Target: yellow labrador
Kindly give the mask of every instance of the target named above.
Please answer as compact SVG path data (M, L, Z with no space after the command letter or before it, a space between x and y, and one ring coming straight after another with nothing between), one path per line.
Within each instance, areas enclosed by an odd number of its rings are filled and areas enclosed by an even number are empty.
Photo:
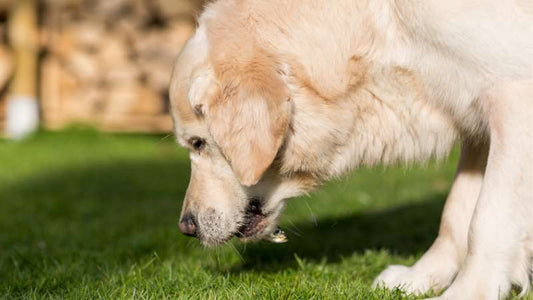
M266 1L220 0L209 5L199 20L199 27L178 58L170 88L171 108L178 142L190 150L192 172L181 215L180 228L185 234L197 236L204 245L221 244L236 235L244 240L262 239L274 231L286 199L306 192L323 182L362 165L416 161L445 156L458 139L462 144L462 154L455 180L445 205L438 237L426 254L414 266L390 266L377 277L375 285L390 288L399 287L414 293L446 289L439 299L497 299L506 297L514 284L525 294L530 288L533 246L533 4L530 0L501 1L497 0L458 1L356 0L272 0Z

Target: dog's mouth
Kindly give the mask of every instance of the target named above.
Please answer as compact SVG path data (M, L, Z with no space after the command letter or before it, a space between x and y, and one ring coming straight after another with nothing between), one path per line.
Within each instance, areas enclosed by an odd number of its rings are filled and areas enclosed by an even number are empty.
M235 235L240 238L245 238L253 236L261 232L265 228L267 227L267 215L262 211L261 204L260 200L256 199L252 199L249 204L245 212L244 220L242 224L238 229Z

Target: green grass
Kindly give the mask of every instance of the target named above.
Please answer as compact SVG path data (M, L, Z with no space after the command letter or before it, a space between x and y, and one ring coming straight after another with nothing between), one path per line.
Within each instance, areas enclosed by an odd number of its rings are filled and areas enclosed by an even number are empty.
M277 245L263 242L244 245L234 241L229 245L207 250L195 240L182 236L177 227L181 202L188 183L189 165L186 152L176 146L171 138L140 135L107 135L88 130L71 130L57 133L42 133L19 143L0 140L0 298L47 299L378 299L416 299L395 291L373 291L370 287L373 278L390 263L412 264L432 242L437 232L440 212L453 175L457 152L449 161L420 167L359 170L342 180L328 184L310 196L291 200L282 222L289 236L289 244Z

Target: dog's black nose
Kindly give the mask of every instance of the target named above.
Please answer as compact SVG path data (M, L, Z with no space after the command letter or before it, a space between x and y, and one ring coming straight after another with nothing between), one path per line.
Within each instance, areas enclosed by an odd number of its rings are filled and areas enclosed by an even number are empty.
M197 227L194 216L192 214L188 213L182 217L182 218L179 224L180 231L184 234L188 236L195 237L196 235Z

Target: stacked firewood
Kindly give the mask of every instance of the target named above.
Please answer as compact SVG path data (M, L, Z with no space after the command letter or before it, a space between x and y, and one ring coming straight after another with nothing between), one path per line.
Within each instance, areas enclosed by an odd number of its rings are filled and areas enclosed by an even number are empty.
M7 18L9 6L9 0L0 0L0 133L4 127L6 114L5 109L6 109L7 87L10 78L12 74L13 68L12 56L7 43Z
M195 30L195 17L200 11L203 4L201 0L47 0L42 3L41 45L44 50L40 65L40 99L44 127L59 128L72 123L81 123L90 124L105 130L120 131L171 131L171 121L168 115L168 86L174 60L186 41Z

